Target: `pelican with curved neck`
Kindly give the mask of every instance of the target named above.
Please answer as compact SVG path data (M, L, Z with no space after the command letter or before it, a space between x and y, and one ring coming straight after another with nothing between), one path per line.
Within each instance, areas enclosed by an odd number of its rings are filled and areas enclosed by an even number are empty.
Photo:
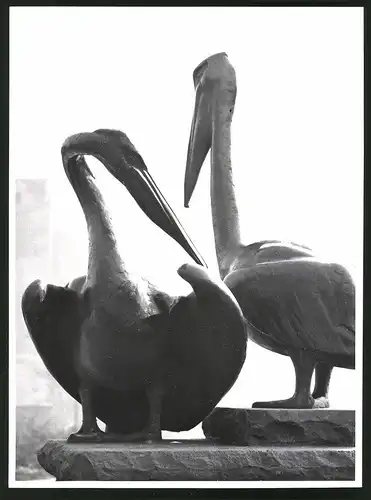
M82 207L88 228L89 252L87 275L76 279L67 287L48 285L44 291L37 280L30 284L22 297L22 311L30 334L48 369L69 394L82 404L82 427L69 439L81 441L123 440L161 440L161 430L188 430L202 421L234 383L244 363L246 346L245 321L241 310L232 294L221 280L212 278L204 267L197 264L185 264L177 271L193 288L194 292L185 297L171 297L142 278L134 278L119 254L112 225L101 194L83 155L92 155L99 159L114 176L124 184L145 213L187 250L193 259L201 263L202 259L154 182L138 152L122 132L102 129L93 133L77 134L67 139L61 149L65 171ZM107 424L107 434L102 433L97 425L97 417Z
M330 263L324 264L316 260L311 250L304 246L273 240L267 240L245 245L241 241L239 217L232 172L231 151L231 126L237 92L236 73L225 52L208 57L194 70L193 77L196 94L196 101L188 149L184 188L184 205L188 206L197 182L200 171L209 150L211 149L211 181L210 188L212 215L216 252L220 275L235 295L250 325L250 338L265 348L291 356L296 372L296 388L294 396L287 400L254 403L256 407L281 407L306 408L318 405L328 406L328 387L333 366L354 367L354 285L350 276L342 266ZM316 385L312 395L309 390L314 367L316 371ZM295 313L299 319L292 322L286 314L292 317ZM272 296L278 283L279 291ZM310 294L315 294L316 300Z

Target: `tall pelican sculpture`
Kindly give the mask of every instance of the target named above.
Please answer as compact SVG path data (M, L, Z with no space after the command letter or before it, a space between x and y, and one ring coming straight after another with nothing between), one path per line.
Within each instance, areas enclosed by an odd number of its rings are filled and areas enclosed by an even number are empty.
M184 187L184 205L188 206L207 153L211 148L211 206L216 252L220 275L237 299L249 325L249 335L254 342L265 348L290 357L294 365L296 376L296 385L293 397L283 400L254 403L253 407L296 408L329 407L328 388L333 367L354 368L355 360L355 289L351 276L343 267L335 263L318 261L307 247L270 240L243 245L240 236L239 218L233 181L231 159L231 126L237 89L235 71L225 53L218 53L204 60L194 71L193 76L196 93L196 101L189 142ZM316 376L314 392L309 392L314 368Z
M64 169L84 212L89 235L89 253L87 274L74 280L65 287L47 285L44 290L38 280L29 285L22 298L23 315L31 337L47 368L66 391L82 405L82 425L80 430L70 436L69 440L90 442L103 441L161 440L161 429L178 431L191 429L205 418L234 383L244 363L246 348L245 320L236 299L219 277L213 278L202 265L202 260L151 177L141 157L123 132L102 129L94 132L74 135L67 139L62 148ZM157 289L145 279L135 278L119 255L113 229L102 197L83 155L92 155L99 159L113 175L123 183L144 211L165 231L182 245L198 264L183 264L177 273L193 287L193 293L184 297L172 297ZM106 423L106 433L102 432L97 425L97 417ZM129 238L135 245L135 234Z

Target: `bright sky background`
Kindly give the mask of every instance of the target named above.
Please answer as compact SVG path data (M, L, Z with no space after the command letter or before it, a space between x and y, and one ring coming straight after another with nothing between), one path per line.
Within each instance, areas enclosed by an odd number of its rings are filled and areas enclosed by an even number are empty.
M71 134L103 128L119 128L127 134L141 154L154 178L210 267L216 271L209 193L209 159L205 165L189 209L183 208L183 180L188 140L194 104L192 71L205 57L225 50L236 70L238 91L232 129L232 157L243 235L247 244L262 239L285 239L310 246L321 256L345 264L353 275L359 291L362 285L363 181L363 14L361 8L245 8L160 8L12 7L11 11L10 52L10 134L11 178L49 178L54 233L63 235L60 251L66 254L63 269L46 268L44 280L62 284L85 272L87 261L87 234L81 209L63 170L60 154L61 143ZM123 254L131 266L172 293L187 293L190 289L176 274L177 267L191 258L145 217L125 189L112 178L96 160L90 163L112 213ZM257 400L291 397L294 385L293 368L289 359L262 349L250 342L245 366L236 384L220 404L245 407ZM354 408L360 396L360 378L354 371L335 369L329 394L333 408ZM58 252L58 239L54 236L54 252Z

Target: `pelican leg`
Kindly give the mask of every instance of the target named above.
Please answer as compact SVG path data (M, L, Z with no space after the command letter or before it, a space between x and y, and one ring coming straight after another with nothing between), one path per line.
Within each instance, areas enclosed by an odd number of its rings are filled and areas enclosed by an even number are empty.
M318 362L315 368L315 386L313 391L312 396L315 400L314 407L319 408L329 408L328 392L333 366L320 362Z
M162 384L151 384L147 390L147 393L150 407L148 423L144 431L147 435L147 442L162 441L161 422L161 415L163 392Z
M77 432L70 435L68 439L69 442L101 442L103 439L104 433L99 429L93 408L92 401L92 391L90 385L87 383L83 383L79 390L80 399L82 407L82 423L81 428Z
M253 408L272 408L295 409L306 409L313 408L314 404L314 399L310 392L310 386L313 373L316 362L310 354L303 350L294 353L290 356L294 365L296 376L296 385L294 394L290 399L265 402L257 402L252 405Z
M102 438L106 442L144 442L151 443L162 440L161 425L161 415L163 391L162 384L158 384L154 383L149 385L146 391L149 403L149 412L148 421L144 429L138 432L127 434L118 434L107 431Z

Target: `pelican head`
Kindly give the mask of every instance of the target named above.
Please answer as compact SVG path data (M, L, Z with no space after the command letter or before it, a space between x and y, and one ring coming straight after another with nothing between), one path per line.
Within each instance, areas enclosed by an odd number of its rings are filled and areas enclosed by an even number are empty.
M233 115L235 99L237 90L235 70L229 61L226 53L222 52L211 56L199 64L193 72L193 79L196 92L196 98L188 149L184 188L184 206L188 207L199 176L200 171L213 140L213 130L216 120L231 120ZM225 116L221 116L221 110L225 110Z
M64 143L61 150L64 167L71 184L80 181L76 171L85 176L93 176L84 159L84 155L92 155L102 162L109 172L125 186L146 215L158 226L179 243L193 259L197 264L206 266L205 262L181 225L178 219L148 171L143 159L125 133L117 130L100 129L90 133L81 133L70 136Z

